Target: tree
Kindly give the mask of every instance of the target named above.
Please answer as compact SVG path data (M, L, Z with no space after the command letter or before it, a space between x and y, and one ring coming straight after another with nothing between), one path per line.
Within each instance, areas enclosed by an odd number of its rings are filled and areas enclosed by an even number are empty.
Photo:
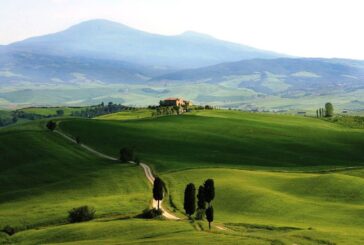
M204 193L204 187L202 186L200 186L198 190L197 199L197 206L196 219L198 220L202 220L204 216L206 207L206 203Z
M198 209L202 210L206 209L206 204L204 191L204 187L202 186L200 186L198 190L197 199L198 199L197 206L198 204Z
M196 191L195 187L193 183L191 183L186 186L184 196L184 209L187 215L191 218L191 215L194 214L194 213L196 209Z
M332 103L329 102L325 104L325 109L326 111L325 116L328 117L332 117L334 113L334 109Z
M204 186L205 201L207 202L209 207L211 206L210 204L212 200L213 200L215 196L215 192L214 183L213 179L209 179L205 181Z
M319 112L317 108L316 113L317 118L319 118Z
M50 131L54 131L57 125L56 126L56 122L53 122L52 120L48 122L46 126L47 126L47 127Z
M133 161L134 159L134 150L131 148L125 147L120 150L120 161L124 163L126 163L130 161Z
M78 136L76 136L75 139L76 143L79 144L81 143L81 138Z
M211 222L213 222L214 218L214 211L212 206L209 206L206 210L206 218L209 223L209 228L211 231Z
M63 116L64 114L64 110L60 110L62 109L56 111L58 117L59 116Z
M160 208L160 201L163 200L164 193L163 188L164 190L163 181L158 177L156 177L154 181L153 188L153 197L158 203L158 211Z

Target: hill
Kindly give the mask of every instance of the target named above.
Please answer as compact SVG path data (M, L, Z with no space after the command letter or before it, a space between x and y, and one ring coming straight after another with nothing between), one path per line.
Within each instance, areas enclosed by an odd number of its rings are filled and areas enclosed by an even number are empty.
M152 66L160 66L164 67L169 66L176 68L187 67L199 67L229 61L256 58L272 58L281 56L272 52L264 51L246 46L223 41L214 38L203 34L188 32L175 36L167 36L149 33L134 29L119 23L113 22L106 20L91 20L72 26L64 31L39 37L35 37L6 46L7 49L13 51L24 51L36 54L50 55L72 57L84 57L127 61L133 63Z
M67 224L67 211L78 206L87 205L95 207L97 217L124 216L132 216L138 214L148 206L149 199L146 194L148 193L148 185L142 172L137 167L129 165L121 165L92 155L57 135L45 130L43 121L32 122L0 129L0 148L3 153L0 157L0 228L10 225L18 230L28 229L43 226Z
M278 59L263 59L245 60L237 62L224 63L213 66L196 69L184 70L162 76L154 80L188 82L193 82L202 81L241 88L245 88L253 90L258 93L269 95L278 94L285 98L294 97L301 93L309 93L317 95L332 93L338 89L347 91L351 91L363 88L364 84L364 70L362 66L364 62L359 62L355 63L344 60L288 58L280 58Z
M215 180L216 196L213 202L215 210L215 224L223 226L223 230L214 226L211 232L207 231L206 221L178 221L137 219L132 217L149 204L151 193L141 168L130 164L125 165L100 158L44 128L45 121L36 121L0 129L0 148L5 154L0 154L0 226L11 225L19 229L13 237L0 233L0 242L7 244L81 243L94 244L106 243L110 244L131 243L185 244L208 243L231 244L356 244L362 241L364 202L364 173L362 169L332 170L332 168L361 166L362 130L353 129L317 119L226 111L202 111L187 115L136 119L145 116L145 111L136 111L134 117L131 112L126 115L117 115L108 118L117 120L84 120L72 118L63 119L60 128L69 134L81 136L82 142L104 153L116 155L120 147L134 145L143 162L153 165L155 172L166 182L168 191L164 204L179 216L183 217L183 190L186 184L192 182L198 187L207 177ZM94 206L98 212L94 221L77 224L70 224L65 220L68 209L86 204ZM292 172L287 170L305 170L314 172ZM125 122L125 118L137 118Z
M300 169L313 170L353 166L363 166L363 157L360 146L364 142L363 131L346 127L314 118L268 114L245 113L237 111L219 110L205 110L179 116L169 116L128 121L108 120L89 120L79 119L61 122L60 128L73 135L78 135L89 145L110 155L117 156L120 148L124 146L134 147L142 159L153 164L156 170L163 171L207 166L241 168L248 169L252 168L296 170ZM105 118L114 119L111 115Z

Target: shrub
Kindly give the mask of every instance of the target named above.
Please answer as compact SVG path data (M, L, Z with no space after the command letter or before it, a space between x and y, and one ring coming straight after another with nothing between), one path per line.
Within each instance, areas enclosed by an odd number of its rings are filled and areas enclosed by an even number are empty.
M140 163L141 162L139 157L137 156L135 156L134 161L135 163L139 165Z
M143 212L139 217L147 219L151 219L156 218L162 216L163 212L163 211L159 209L159 210L155 208L151 208L153 209L147 209L143 210Z
M69 213L68 218L69 222L72 223L88 221L93 219L95 214L95 210L91 207L85 206L80 206L82 207L75 208L67 212Z
M2 229L3 232L11 236L11 235L15 234L16 230L15 232L15 228L12 227L8 225L6 226Z
M134 150L131 148L125 147L120 150L120 158L121 162L125 163L131 161L135 160L134 159Z
M54 123L52 120L48 122L46 126L47 126L47 127L50 131L54 131L57 125L55 121Z

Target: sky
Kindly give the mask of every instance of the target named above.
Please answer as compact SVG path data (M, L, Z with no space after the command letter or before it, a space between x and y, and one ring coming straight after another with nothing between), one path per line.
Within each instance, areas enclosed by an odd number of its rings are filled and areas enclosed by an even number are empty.
M364 0L358 0L0 0L0 44L4 45L30 37L61 31L74 24L91 19L106 19L122 23L141 30L166 35L175 35L190 30L208 34L217 38L247 45L262 49L303 57L315 57L364 59Z

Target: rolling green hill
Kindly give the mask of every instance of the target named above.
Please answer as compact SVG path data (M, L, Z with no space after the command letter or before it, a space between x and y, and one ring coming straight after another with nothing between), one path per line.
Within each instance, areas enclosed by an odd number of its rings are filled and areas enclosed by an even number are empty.
M59 128L71 136L80 136L82 142L101 152L115 156L122 146L133 146L143 161L154 167L154 171L166 182L168 191L164 205L183 218L183 191L187 183L194 182L197 188L209 177L215 180L216 196L213 202L215 210L215 224L226 228L222 230L215 226L208 233L206 221L188 221L148 220L132 218L150 204L151 191L140 167L101 159L75 144L44 128L45 121L37 121L8 127L0 130L0 148L5 154L0 154L0 227L8 224L16 227L21 231L10 237L0 233L0 243L29 244L59 243L82 244L156 243L161 244L232 244L361 244L364 239L361 231L364 227L364 171L362 167L361 145L364 141L362 130L347 127L322 120L295 116L281 116L270 114L256 114L233 111L205 110L182 115L153 118L138 118L146 112L109 115L106 119L94 120L64 118ZM97 217L94 221L78 224L66 224L67 210L81 205L90 205L96 207ZM338 172L337 168L348 168Z
M33 122L0 130L0 147L1 151L0 160L1 165L0 174L0 227L10 225L19 229L55 224L64 223L67 217L67 211L72 208L84 205L90 205L95 207L97 217L125 215L124 216L139 214L148 204L148 184L139 168L131 165L122 165L95 157L74 144L70 143L59 136L45 130L40 122Z
M352 166L363 166L364 160L361 146L364 142L364 132L324 121L311 118L265 114L244 113L233 111L215 110L217 111L202 111L180 116L162 117L154 119L148 118L135 121L124 121L78 120L65 121L61 124L61 128L73 135L77 135L90 146L117 157L120 148L124 146L133 146L144 161L150 162L159 171L182 169L196 167L217 167L281 169L290 170L313 170Z

